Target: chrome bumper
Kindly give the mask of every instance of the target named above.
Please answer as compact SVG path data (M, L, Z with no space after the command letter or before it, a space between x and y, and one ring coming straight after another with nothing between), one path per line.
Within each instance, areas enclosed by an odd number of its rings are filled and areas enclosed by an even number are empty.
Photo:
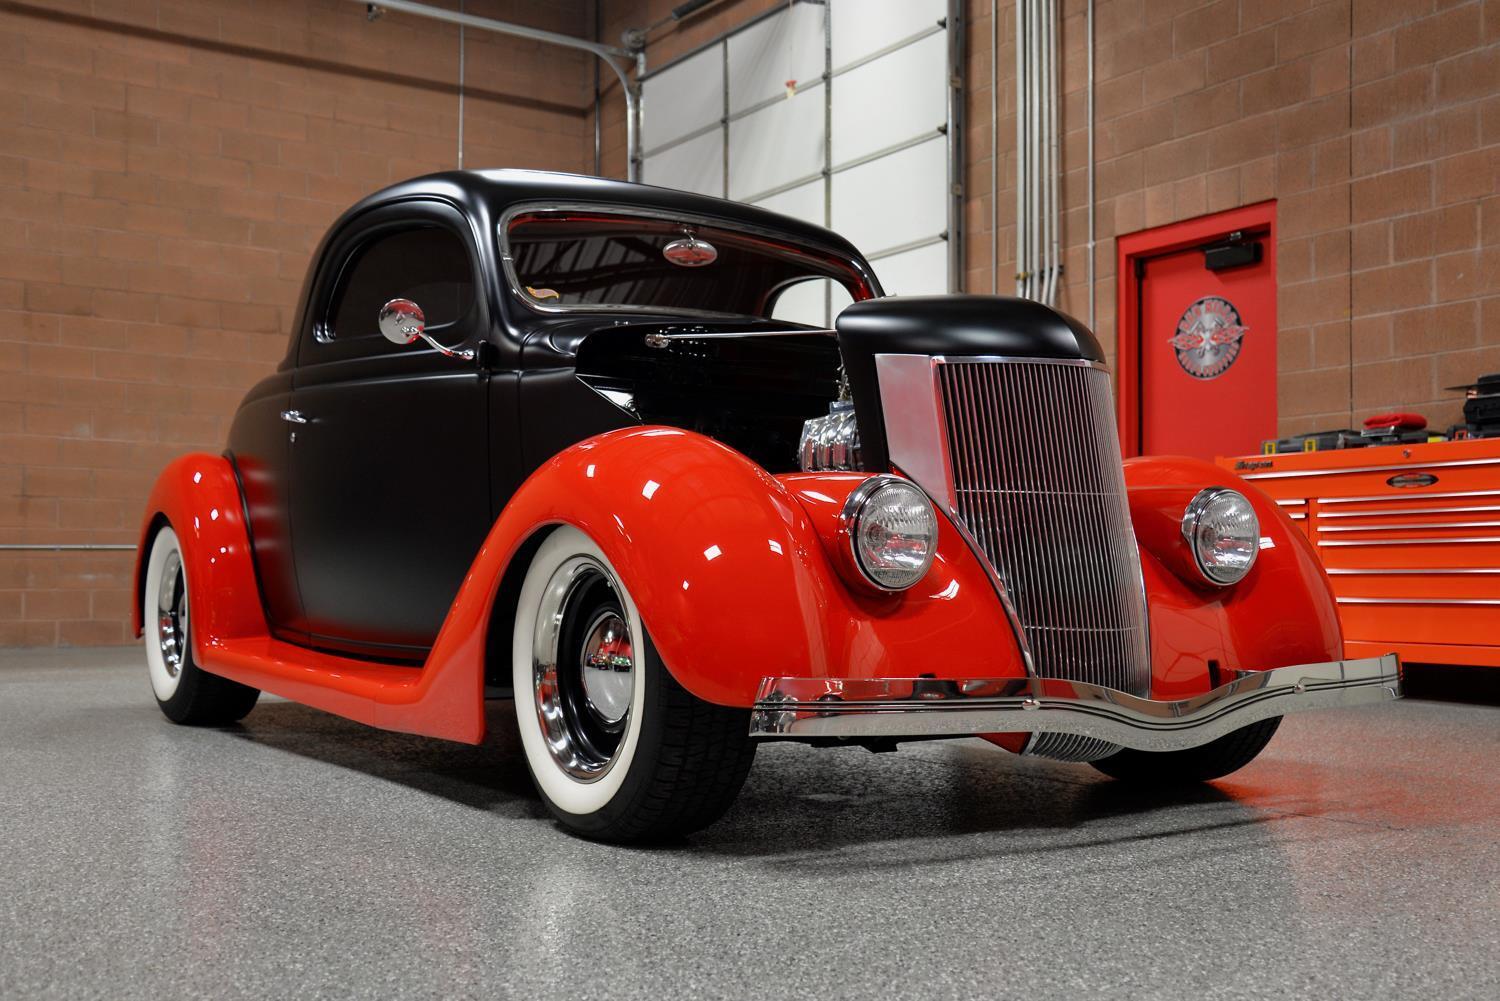
M1237 678L1207 693L1179 701L1157 701L1098 686L1055 679L883 679L765 678L751 717L750 736L761 739L813 739L920 738L1010 732L1056 732L1096 738L1143 751L1169 751L1201 745L1254 722L1299 711L1381 703L1401 698L1400 666L1396 655L1241 672Z

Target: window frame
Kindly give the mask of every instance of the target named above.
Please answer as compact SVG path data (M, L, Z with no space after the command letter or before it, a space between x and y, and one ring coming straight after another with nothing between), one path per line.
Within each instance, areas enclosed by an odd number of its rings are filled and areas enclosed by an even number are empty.
M543 212L588 212L619 217L683 223L733 231L774 241L789 248L822 256L832 263L846 267L863 289L850 291L853 301L880 296L879 285L870 267L860 257L850 257L823 244L791 239L783 232L707 215L599 202L532 201L511 205L501 216L496 225L501 271L512 298L534 312L542 314L615 313L682 316L710 319L741 319L766 322L770 317L730 312L650 305L591 303L546 305L526 294L517 274L509 240L509 227L518 216ZM825 275L809 275L808 278L830 278Z
M324 264L319 275L317 296L298 341L297 364L299 368L337 362L379 359L405 354L415 357L440 356L437 350L421 342L401 347L378 336L339 340L333 322L337 301L357 256L376 241L409 229L438 228L459 241L470 270L472 299L467 309L452 323L439 328L442 332L457 331L463 335L445 345L455 349L472 345L486 330L488 292L480 265L477 243L466 215L450 202L425 198L386 203L358 216L341 228L322 253Z

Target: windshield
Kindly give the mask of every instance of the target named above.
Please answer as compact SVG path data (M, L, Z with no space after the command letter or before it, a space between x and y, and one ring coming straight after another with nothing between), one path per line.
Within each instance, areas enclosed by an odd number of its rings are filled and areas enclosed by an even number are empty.
M770 317L782 292L815 279L829 279L858 301L872 294L852 263L819 251L710 225L586 210L540 210L515 216L505 234L515 284L523 297L540 308L606 307Z

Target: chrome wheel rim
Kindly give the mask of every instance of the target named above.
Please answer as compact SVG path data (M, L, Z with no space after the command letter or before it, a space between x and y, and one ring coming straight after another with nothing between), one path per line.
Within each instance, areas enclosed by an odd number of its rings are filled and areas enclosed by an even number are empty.
M533 662L533 697L543 739L556 766L575 779L590 783L606 774L620 755L633 706L635 681L636 652L621 591L608 570L591 556L579 555L567 559L549 578L538 610Z
M171 679L178 676L188 656L188 600L180 553L174 550L167 557L163 566L157 598L157 624L158 640L166 672Z

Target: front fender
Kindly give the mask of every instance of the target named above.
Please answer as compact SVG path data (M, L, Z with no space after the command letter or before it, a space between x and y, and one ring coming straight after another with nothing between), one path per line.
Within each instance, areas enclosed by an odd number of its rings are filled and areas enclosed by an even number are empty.
M937 558L926 580L896 597L858 594L839 576L818 526L828 521L864 474L801 474L775 478L734 450L701 435L674 428L646 427L606 433L567 449L534 472L503 511L484 548L508 563L530 535L548 525L568 523L587 533L603 550L631 593L665 665L684 688L708 702L744 707L753 705L759 683L766 677L1019 677L1025 674L1017 648L988 577L949 523L943 521Z
M1141 547L1152 634L1153 691L1156 698L1178 698L1204 693L1217 685L1210 660L1224 673L1242 669L1262 670L1291 665L1339 660L1343 655L1337 608L1328 578L1309 541L1273 500L1252 485L1214 464L1184 457L1140 457L1124 462L1131 515ZM1256 563L1244 580L1227 588L1209 584L1198 577L1180 530L1184 508L1197 492L1208 487L1226 487L1243 493L1254 507L1260 524L1261 544Z

